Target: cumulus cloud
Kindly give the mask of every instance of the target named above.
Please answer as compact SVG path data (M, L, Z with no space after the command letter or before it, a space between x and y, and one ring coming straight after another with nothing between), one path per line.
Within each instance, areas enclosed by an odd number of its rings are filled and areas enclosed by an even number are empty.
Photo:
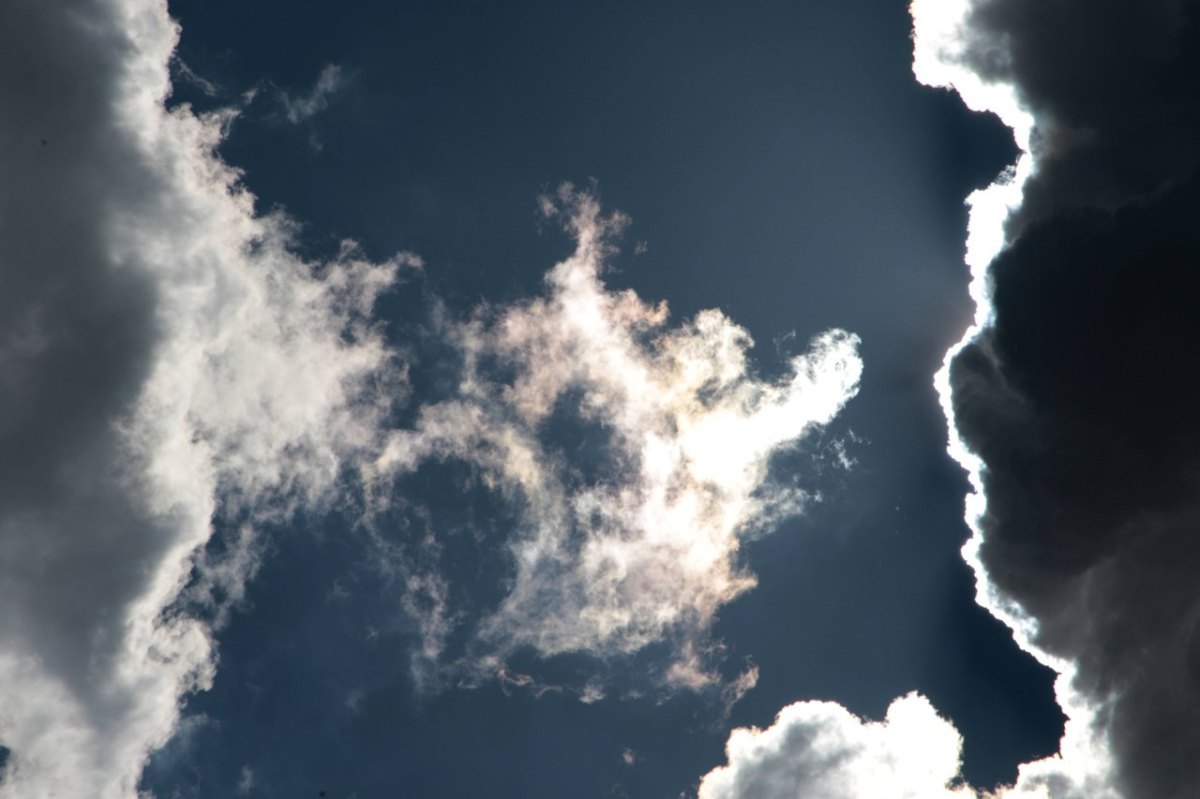
M833 702L798 702L781 710L772 726L766 729L746 728L733 730L726 747L727 763L706 775L699 786L699 799L857 799L861 797L887 797L891 799L931 799L969 796L967 789L951 786L959 777L961 738L950 723L939 717L925 698L912 694L894 701L883 722L864 722Z
M861 369L854 336L836 329L815 338L808 353L792 360L778 381L755 378L748 361L749 335L717 310L703 311L692 319L671 326L665 304L649 304L630 291L610 291L600 280L614 237L627 222L620 214L603 215L595 197L566 185L556 196L543 198L542 213L562 221L577 243L574 253L546 274L544 296L498 308L483 308L466 321L444 320L444 337L454 342L464 364L452 397L422 407L412 429L394 432L376 468L381 480L410 473L431 462L453 460L470 464L480 480L517 511L519 523L506 544L511 571L502 600L478 622L474 663L495 670L516 650L529 647L543 657L580 652L605 658L633 654L654 643L669 642L675 652L662 677L668 685L697 689L713 684L705 635L719 608L755 585L737 557L741 543L811 499L800 487L769 479L770 457L830 420L855 392ZM747 691L753 680L748 675L739 684Z
M228 115L196 116L188 107L164 110L177 31L162 0L10 1L0 9L0 336L0 740L8 752L0 796L27 799L55 796L133 797L147 751L165 742L177 725L181 695L212 680L212 622L255 566L254 526L328 503L345 465L371 446L404 371L369 320L375 297L392 283L405 259L372 264L349 247L326 263L307 263L289 251L290 223L281 216L258 217L235 172L213 155ZM218 528L231 528L226 557L200 553Z
M734 729L726 745L727 763L709 772L700 782L697 799L980 799L1049 799L1053 797L1100 799L1114 796L1104 784L1069 772L1057 758L1023 767L1016 787L980 792L965 784L960 773L962 739L951 723L939 716L926 698L914 693L894 700L882 721L863 720L834 702L799 702L784 708L768 729L748 728Z

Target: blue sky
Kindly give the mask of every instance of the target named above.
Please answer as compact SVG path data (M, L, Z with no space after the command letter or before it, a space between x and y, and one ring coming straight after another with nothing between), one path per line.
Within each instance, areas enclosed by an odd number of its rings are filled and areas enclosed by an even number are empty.
M1103 632L1131 582L1082 531L1094 515L1075 506L1076 455L1141 414L1094 400L1088 314L1056 326L1063 292L1037 263L1084 264L1063 211L1136 205L1176 179L1134 162L1128 183L1085 180L1143 146L1082 90L1042 79L1057 68L1025 3L831 2L560 4L87 0L51 7L22 0L1 11L4 161L2 342L7 490L0 490L0 796L459 796L732 797L835 796L1123 796L1150 778L1121 767L1150 729L1120 699L1148 689L1116 667L1126 639ZM1112 471L1112 519L1175 507ZM1180 238L1126 212L1111 236ZM1176 22L1144 12L1146 50L1177 34ZM1125 450L1130 463L1161 462L1150 444ZM1079 389L1039 379L1062 364ZM1118 35L1098 24L1086 30L1096 48ZM1083 49L1080 74L1110 77ZM1129 624L1158 631L1156 605ZM1187 138L1163 121L1163 148Z
M966 193L985 184L1014 153L1006 130L964 110L956 97L919 86L911 77L907 9L897 3L765 4L752 10L715 6L697 12L675 5L564 8L553 3L484 8L451 4L400 6L365 3L350 9L293 11L284 23L270 6L179 4L182 61L225 85L226 98L195 98L218 106L251 87L260 92L239 117L223 149L265 206L280 205L301 220L314 247L350 235L373 253L416 251L426 262L419 284L398 289L398 324L420 326L423 302L433 293L462 312L476 302L507 302L539 292L542 273L569 251L570 239L535 218L537 196L565 179L594 186L605 207L632 217L607 282L668 303L677 319L717 306L754 335L758 368L770 373L825 327L842 326L863 337L864 387L824 438L847 441L854 468L809 477L826 500L746 549L760 586L723 610L714 634L732 650L724 670L757 663L761 682L722 720L720 711L685 695L667 698L653 736L621 743L622 716L645 717L665 699L615 701L615 708L550 708L571 699L504 695L495 684L437 700L426 713L458 722L405 719L404 702L371 727L426 793L474 794L483 788L554 795L582 787L576 769L537 769L548 736L569 728L582 738L553 758L594 762L588 782L598 794L620 784L633 795L676 794L719 754L726 724L768 723L781 705L802 698L835 699L877 716L896 695L919 688L958 710L968 728L968 773L986 783L1010 779L1015 763L1052 746L1058 734L1046 676L1012 649L1003 629L970 604L970 578L955 551L967 533L959 512L963 485L943 450L943 427L929 377L968 313L961 262ZM536 728L466 774L455 774L430 753L405 757L405 751L457 751L450 742L413 745L436 730L453 740L486 718L502 726L528 714ZM287 97L305 97L331 63L343 77L324 109L297 126L285 118ZM365 647L344 642L328 666L298 669L297 679L313 684L336 674L352 685ZM352 766L329 759L338 779L379 792L399 776L355 759ZM312 600L295 621L313 647L325 639L314 620L338 613ZM367 583L363 612L386 624L395 606ZM472 492L440 501L470 504L477 523L495 510ZM640 663L613 666L617 683L638 682ZM219 689L197 701L215 718L225 712ZM459 474L426 477L415 490L430 493ZM625 747L644 754L646 765L626 768L619 755ZM245 695L231 677L227 703L245 707ZM251 655L256 626L249 614L240 619ZM228 732L212 732L214 755L227 745ZM337 571L312 576L310 586L337 580ZM781 468L810 471L802 454ZM389 683L395 703L412 689ZM322 711L332 720L346 712L336 704ZM237 778L240 764L228 763L226 781ZM253 584L272 595L267 574ZM484 735L471 750L494 747ZM562 721L536 723L542 712Z

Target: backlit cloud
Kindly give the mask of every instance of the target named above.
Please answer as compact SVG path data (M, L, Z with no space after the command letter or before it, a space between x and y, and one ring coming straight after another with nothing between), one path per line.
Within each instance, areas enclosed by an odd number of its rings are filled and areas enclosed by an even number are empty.
M1200 693L1193 678L1193 623L1200 598L1191 575L1196 571L1194 479L1200 461L1192 410L1197 387L1189 372L1197 354L1193 311L1181 298L1195 291L1194 265L1200 252L1190 221L1198 209L1196 181L1199 85L1196 4L1172 2L1042 3L996 0L961 5L960 49L946 60L948 70L1009 94L1021 115L995 106L1026 150L1011 184L995 192L1020 192L1020 201L1002 221L978 220L1002 235L1003 247L989 263L972 262L977 282L987 284L978 325L951 355L939 381L953 421L953 451L972 472L977 491L967 509L975 534L965 551L979 576L981 601L1014 628L1019 644L1059 671L1058 696L1070 718L1060 765L1072 778L1051 787L1051 796L1071 795L1084 777L1110 782L1115 792L1129 797L1184 797L1200 783ZM984 103L966 83L954 83L969 103Z
M894 700L882 721L860 720L835 702L798 702L781 710L771 727L734 729L726 745L727 763L706 774L699 785L699 799L862 799L878 797L889 799L1105 799L1116 796L1106 784L1057 757L1022 766L1016 786L981 792L964 783L960 773L962 739L952 724L938 715L925 696L911 694Z
M749 334L716 310L672 326L665 304L647 304L630 291L608 290L600 279L613 241L626 219L602 214L595 196L566 187L541 203L545 215L561 220L577 242L575 252L546 275L544 297L482 310L466 321L446 321L444 335L454 341L464 365L453 397L422 407L413 429L394 433L376 469L384 476L412 472L426 463L452 459L472 465L480 479L518 512L504 555L512 567L503 598L478 624L478 661L493 669L514 651L528 646L544 657L579 651L603 657L633 654L655 642L672 642L675 655L662 677L667 684L696 689L712 684L704 637L719 608L755 585L737 557L741 543L812 499L801 487L770 479L769 459L830 420L855 392L861 368L854 335L835 330L815 338L808 353L792 360L782 379L756 379L748 366Z

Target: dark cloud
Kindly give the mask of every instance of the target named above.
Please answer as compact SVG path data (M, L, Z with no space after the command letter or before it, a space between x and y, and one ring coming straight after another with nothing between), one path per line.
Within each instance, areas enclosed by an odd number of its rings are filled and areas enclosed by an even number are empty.
M963 61L985 80L1012 85L1021 104L1037 119L1032 144L1038 172L1025 187L1018 223L1047 216L1060 208L1104 206L1111 208L1186 178L1197 167L1200 151L1195 144L1200 128L1200 54L1195 23L1195 3L1177 0L1078 2L1045 3L1034 0L991 0L973 3Z
M1008 245L989 266L994 318L954 358L950 372L956 423L966 445L982 458L986 510L979 521L979 560L1004 603L1033 621L1032 645L1074 667L1072 689L1095 710L1094 723L1112 751L1115 784L1126 796L1150 799L1193 796L1200 779L1200 555L1200 383L1195 374L1200 342L1195 300L1200 284L1200 235L1195 224L1200 207L1200 48L1196 2L1046 2L995 0L974 4L961 62L987 80L1010 83L1034 122L1030 143L1034 169L1007 227Z

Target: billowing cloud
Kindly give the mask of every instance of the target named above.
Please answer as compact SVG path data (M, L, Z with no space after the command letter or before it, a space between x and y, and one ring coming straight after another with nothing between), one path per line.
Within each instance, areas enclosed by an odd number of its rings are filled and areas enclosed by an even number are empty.
M147 753L175 730L181 694L211 680L214 656L210 624L255 565L254 526L326 504L346 463L368 447L403 381L402 365L388 350L368 317L377 295L392 283L403 260L371 264L350 247L324 264L304 262L289 250L290 223L281 216L258 217L235 172L213 155L228 117L164 109L177 31L162 0L12 0L0 5L0 333L0 743L9 750L0 796L27 799L55 796L132 797ZM198 556L217 528L230 533L224 556Z
M887 797L891 799L931 799L973 796L969 789L952 786L959 777L961 738L950 723L939 717L925 698L914 694L895 700L882 722L864 722L833 702L799 702L783 709L768 729L745 728L733 730L726 747L728 763L706 775L699 787L699 799L856 799L860 797Z
M423 407L412 429L394 433L376 468L385 477L410 473L426 463L451 459L472 465L481 481L516 509L519 521L506 546L511 568L502 600L479 621L474 662L495 670L517 649L530 648L543 657L578 652L605 657L633 654L654 643L669 642L675 652L662 678L670 685L699 689L712 684L705 635L720 607L754 586L754 578L738 562L740 544L811 499L801 487L770 479L770 457L830 420L855 392L861 369L854 336L836 329L815 338L808 353L792 360L784 377L768 381L754 377L748 363L749 334L718 311L710 310L679 324L669 325L666 305L645 303L630 291L608 290L600 280L614 236L627 221L619 215L604 216L595 197L567 186L541 204L545 215L562 220L577 242L574 253L546 274L544 296L503 307L483 309L466 321L444 321L444 335L454 342L464 364L452 397Z
M1200 600L1193 576L1200 566L1194 533L1200 449L1195 419L1197 334L1191 303L1200 248L1191 221L1200 207L1196 174L1200 128L1197 5L1190 2L1039 2L993 0L961 6L956 53L941 53L946 78L971 102L982 103L970 80L1010 94L1008 103L993 107L1016 128L1027 153L1016 187L1021 201L1004 220L1002 247L989 264L972 263L985 286L979 324L954 352L942 377L964 463L973 469L978 493L968 513L976 533L966 551L981 580L981 599L1013 627L1021 644L1060 672L1059 698L1076 721L1064 743L1064 760L1074 747L1111 754L1074 765L1105 777L1125 797L1190 797L1200 780L1200 690L1195 626Z

